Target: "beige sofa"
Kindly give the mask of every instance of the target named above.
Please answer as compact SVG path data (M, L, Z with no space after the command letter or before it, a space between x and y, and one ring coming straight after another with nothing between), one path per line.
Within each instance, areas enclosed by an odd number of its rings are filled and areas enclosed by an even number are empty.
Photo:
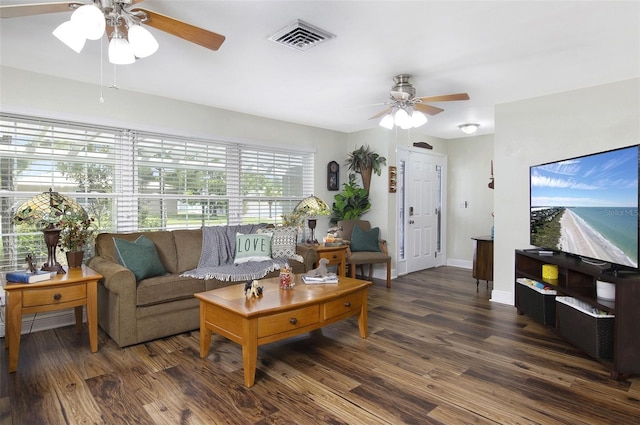
M127 346L192 330L199 328L199 301L192 295L196 293L240 283L210 279L204 280L179 276L183 272L197 268L202 249L202 229L161 231L138 233L104 233L97 236L94 256L86 264L103 276L98 287L98 323L121 348ZM152 277L137 282L134 274L119 263L114 244L113 237L134 241L143 234L154 243L167 274L163 276ZM298 254L304 258L304 262L290 260L294 273L303 273L312 269L315 261L315 252L311 250L298 250ZM277 276L279 272L276 270L265 277Z

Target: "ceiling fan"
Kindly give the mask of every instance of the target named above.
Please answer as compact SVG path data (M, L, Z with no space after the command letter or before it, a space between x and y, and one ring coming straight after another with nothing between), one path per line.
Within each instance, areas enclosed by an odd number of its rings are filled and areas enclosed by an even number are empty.
M393 77L395 84L391 89L390 94L390 100L384 104L389 106L371 117L370 119L376 119L382 117L380 125L391 130L394 125L407 129L420 126L427 122L427 118L424 114L431 115L435 115L443 111L443 109L426 103L435 102L469 100L469 95L465 93L420 97L415 96L416 91L410 82L411 75L407 74L400 74Z
M34 15L74 11L70 20L62 24L52 32L58 38L78 53L82 50L86 39L96 40L101 38L106 30L109 41L109 59L112 63L121 64L133 63L138 58L149 56L157 50L158 44L151 34L140 25L144 24L214 51L219 49L225 39L224 36L192 25L162 14L138 7L131 7L144 0L94 0L88 3L71 1L0 6L0 18L13 18Z

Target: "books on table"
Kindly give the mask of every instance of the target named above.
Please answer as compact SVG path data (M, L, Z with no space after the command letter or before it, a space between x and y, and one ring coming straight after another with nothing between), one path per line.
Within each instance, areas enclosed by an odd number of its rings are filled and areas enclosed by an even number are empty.
M338 283L338 276L334 273L330 273L323 276L309 276L304 273L301 277L305 284L315 284L334 283Z
M50 280L53 272L45 271L37 271L33 272L21 271L14 271L12 272L7 272L5 276L6 281L10 282L19 283L34 283L43 281Z

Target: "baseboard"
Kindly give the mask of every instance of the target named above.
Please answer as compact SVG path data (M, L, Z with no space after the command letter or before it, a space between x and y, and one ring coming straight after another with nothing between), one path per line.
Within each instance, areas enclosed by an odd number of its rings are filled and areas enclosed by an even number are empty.
M22 322L21 333L24 334L66 326L73 325L75 324L75 313L74 309L68 309L42 313L23 315ZM4 307L2 310L0 328L0 337L5 337L6 333L6 324ZM85 317L82 319L86 321Z
M499 291L494 289L491 293L491 297L490 301L508 305L513 306L515 305L513 292Z
M473 268L473 264L472 261L457 259L448 259L447 262L447 266L458 267L460 268L471 269Z

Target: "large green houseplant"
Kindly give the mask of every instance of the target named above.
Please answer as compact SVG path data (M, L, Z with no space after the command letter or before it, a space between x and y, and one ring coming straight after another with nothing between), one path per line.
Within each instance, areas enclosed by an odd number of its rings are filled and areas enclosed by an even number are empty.
M349 182L343 184L343 190L334 196L334 202L332 206L332 213L330 219L330 223L334 225L340 220L353 220L358 219L371 208L368 191L358 185L355 179L355 174L351 173L349 176Z
M362 146L350 153L345 163L348 167L348 169L360 174L362 178L363 188L368 192L370 187L372 172L379 176L381 175L382 165L386 165L386 158L381 156L370 149L371 148Z

